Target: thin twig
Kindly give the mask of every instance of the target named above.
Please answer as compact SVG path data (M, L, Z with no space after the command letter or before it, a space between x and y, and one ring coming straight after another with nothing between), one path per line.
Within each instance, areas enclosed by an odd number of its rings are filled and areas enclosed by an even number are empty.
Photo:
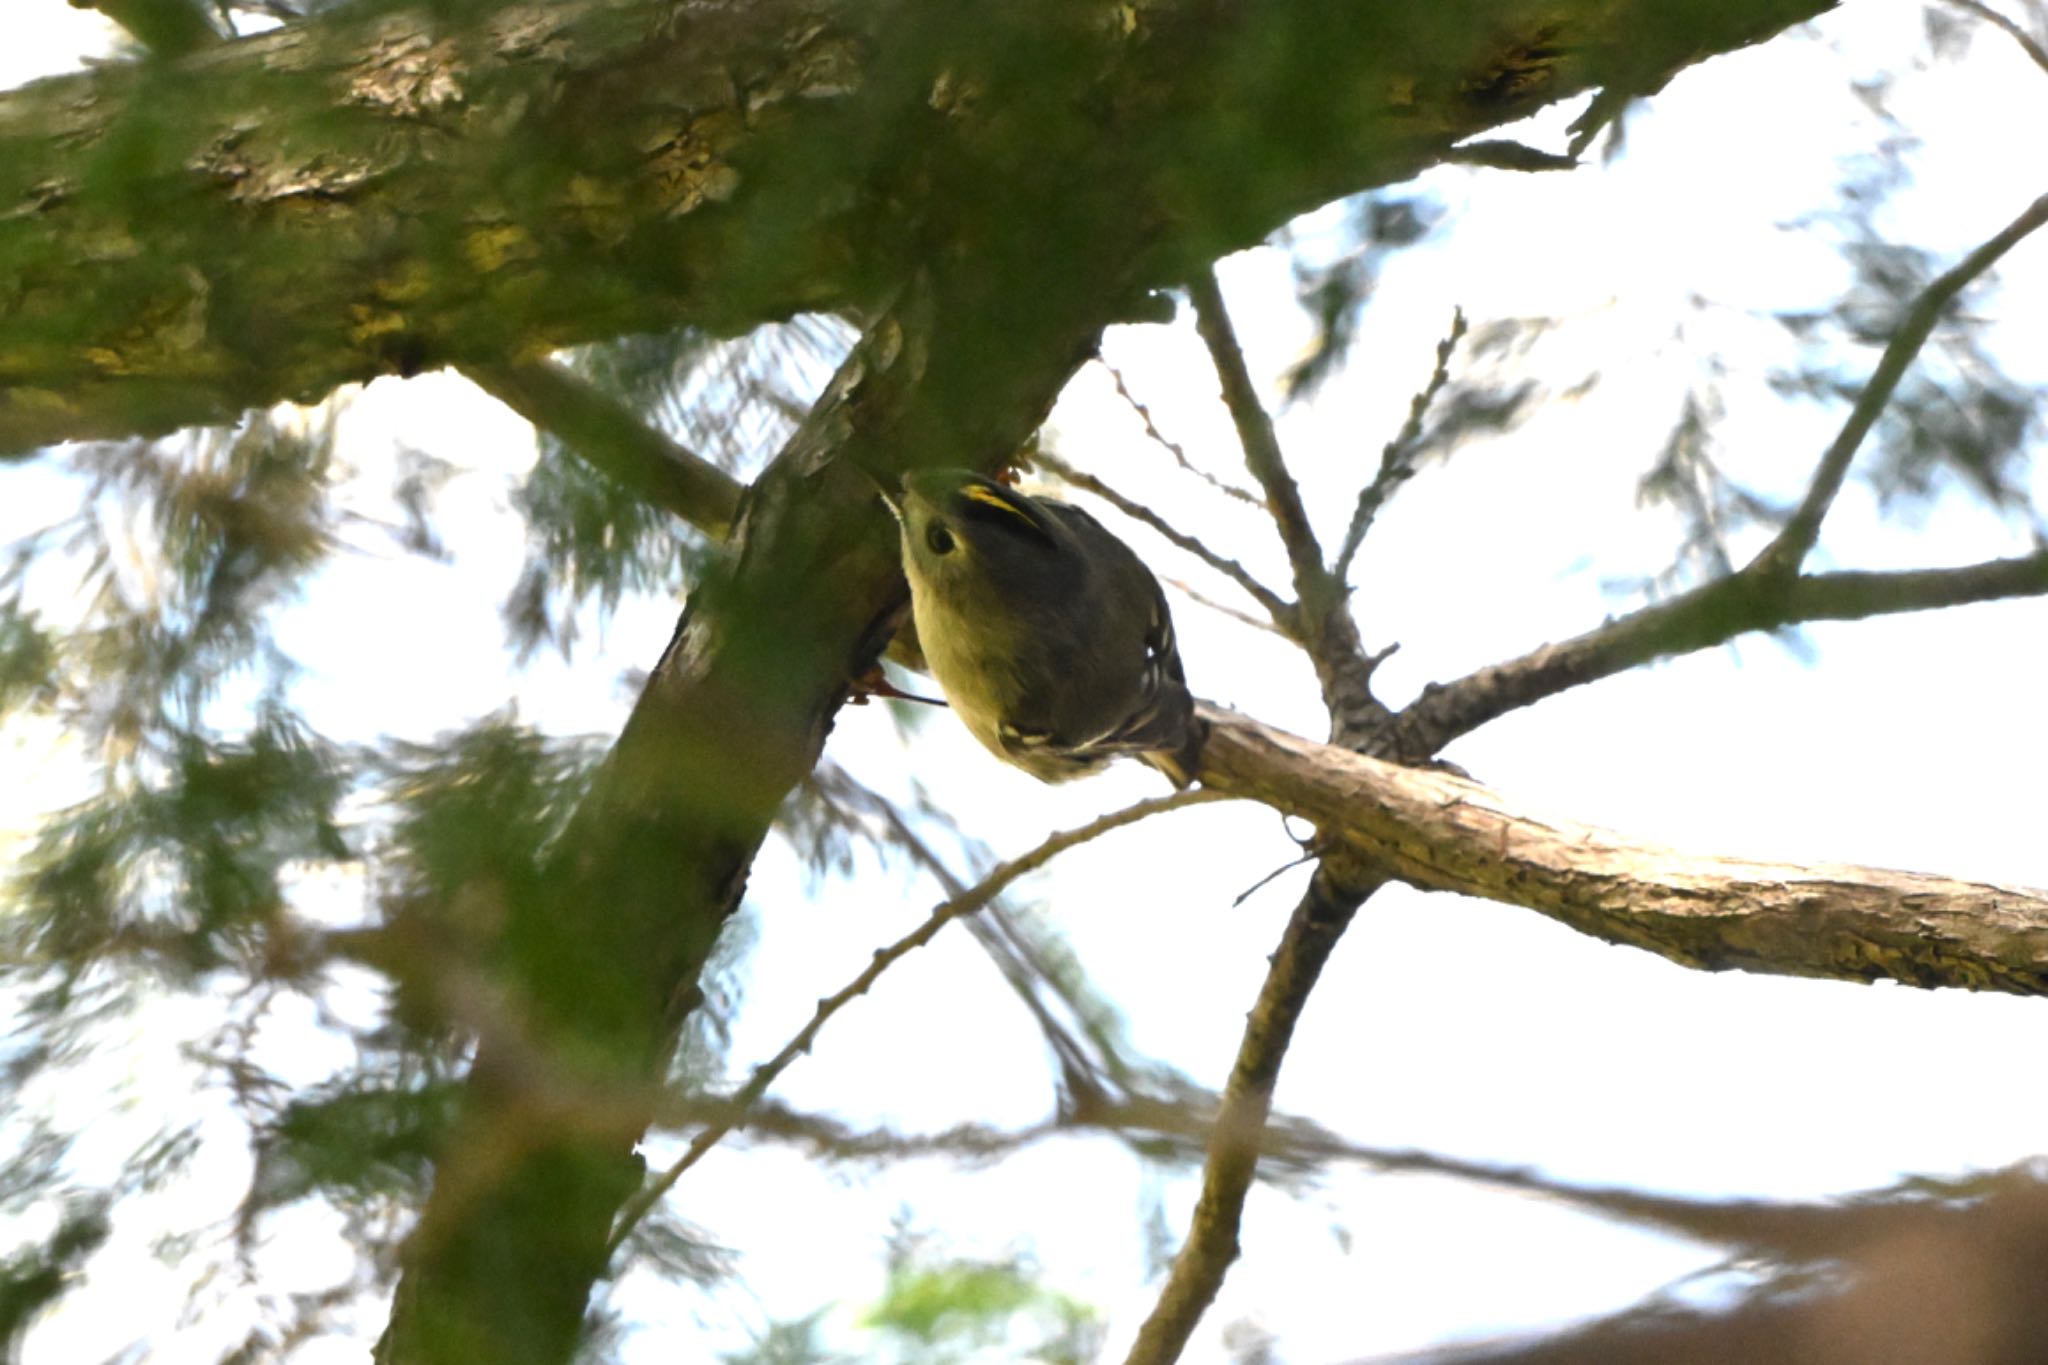
M1163 576L1160 581L1200 605L1248 627L1285 638L1284 633L1269 619L1263 619L1207 596L1184 580Z
M1096 476L1079 470L1041 446L1032 456L1033 462L1073 486L1103 499L1124 514L1148 526L1167 540L1229 578L1264 608L1276 623L1291 617L1294 607L1259 581L1237 561L1218 554L1198 539L1180 531L1148 507L1120 493Z
M2018 43L2030 59L2044 70L2048 72L2048 50L2014 21L1976 0L1948 0L1951 4L1977 15L2004 31Z
M622 1207L609 1242L609 1251L615 1254L633 1228L716 1143L746 1121L746 1115L782 1071L810 1049L825 1022L854 999L867 992L886 969L933 938L950 921L980 911L1013 882L1044 865L1056 855L1113 830L1172 809L1229 798L1198 788L1138 802L1080 827L1051 836L1030 851L998 866L973 887L939 904L919 927L885 948L877 949L868 965L843 989L819 1000L813 1016L773 1058L757 1067L746 1085L733 1096L729 1111L697 1134L683 1154L652 1183Z
M1804 500L1775 538L1742 572L1758 576L1786 578L1796 573L1817 540L1822 523L1845 478L1856 451L1889 402L1903 376L1928 339L1949 302L2030 233L2048 223L2048 194L2036 199L2004 229L1926 287L1908 311L1834 441L1824 453Z
M1468 328L1461 308L1455 309L1450 331L1437 345L1435 366L1425 387L1412 397L1408 415L1397 435L1383 448L1380 465L1373 479L1362 489L1332 572L1340 582L1347 581L1353 560L1378 513L1399 486L1414 474L1414 457L1420 438L1423 417L1448 379L1449 359Z
M1193 276L1188 284L1199 330L1218 374L1224 401L1239 435L1248 468L1265 493L1265 506L1273 519L1293 569L1296 593L1305 603L1320 597L1329 575L1296 484L1286 465L1270 418L1257 395L1212 268L1206 268Z
M1181 468L1199 478L1221 493L1246 504L1264 510L1265 504L1257 494L1221 479L1191 462L1182 446L1166 437L1157 426L1150 408L1135 396L1118 367L1098 357L1098 361L1109 373L1118 394L1140 419L1149 438L1170 453Z

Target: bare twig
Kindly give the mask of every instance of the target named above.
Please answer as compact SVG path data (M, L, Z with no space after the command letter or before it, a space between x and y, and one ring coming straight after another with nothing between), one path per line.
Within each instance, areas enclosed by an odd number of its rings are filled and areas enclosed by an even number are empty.
M1140 419L1149 438L1170 453L1180 468L1194 475L1218 491L1245 504L1263 509L1264 503L1256 494L1219 478L1213 474L1194 465L1189 459L1182 446L1166 437L1157 426L1150 408L1134 395L1119 368L1098 357L1098 361L1108 372L1119 395Z
M866 992L889 966L930 941L950 921L981 910L1014 881L1044 865L1056 855L1106 833L1164 811L1226 798L1222 794L1198 788L1136 803L1069 831L1055 834L1030 851L998 866L976 885L938 905L921 925L886 948L877 949L868 965L843 989L819 1001L811 1019L773 1058L757 1067L748 1082L733 1097L729 1111L698 1133L681 1156L653 1182L622 1207L609 1242L614 1254L639 1220L722 1138L745 1122L748 1111L785 1068L809 1050L826 1021L853 1000Z
M1376 737L1370 752L1410 763L1426 760L1452 740L1512 710L1656 659L1714 647L1746 633L1821 620L1852 620L2048 593L2048 551L1962 567L1895 572L1845 571L1799 577L1781 586L1766 585L1739 574L1625 615L1581 635L1477 671L1448 684L1429 686Z
M1216 368L1224 400L1238 432L1248 467L1265 494L1265 505L1275 523L1293 569L1297 595L1306 602L1316 595L1316 588L1328 578L1321 549L1308 520L1297 485L1287 469L1270 419L1257 395L1212 269L1203 269L1188 282L1198 328Z
M1456 308L1449 333L1437 344L1435 365L1427 384L1412 397L1409 412L1400 431L1383 449L1379 468L1372 480L1362 489L1332 572L1341 583L1348 580L1352 562L1376 516L1398 487L1414 474L1414 459L1425 413L1447 381L1449 359L1468 328L1462 310Z
M1270 619L1264 619L1209 597L1183 580L1170 577L1161 577L1162 583L1176 590L1198 605L1205 607L1239 623L1266 633L1285 636Z
M2007 33L2035 64L2048 72L2048 49L2011 19L1977 0L1948 0L1955 6L1977 15Z
M1180 531L1148 507L1120 493L1096 476L1079 470L1042 446L1032 456L1033 462L1075 487L1101 498L1128 516L1143 523L1175 545L1229 578L1263 607L1276 622L1289 619L1293 611L1292 605L1261 583L1237 561L1218 554L1198 539Z
M464 366L463 374L531 423L554 434L579 457L644 498L718 539L730 530L743 489L738 480L653 428L631 409L556 363L537 361Z
M1856 451L1889 402L1903 376L1931 334L1948 303L2020 241L2048 221L2048 194L2035 200L2005 228L1927 286L1907 312L1834 441L1824 453L1804 500L1778 534L1743 572L1764 576L1789 577L1796 573L1817 540L1822 523L1845 478Z

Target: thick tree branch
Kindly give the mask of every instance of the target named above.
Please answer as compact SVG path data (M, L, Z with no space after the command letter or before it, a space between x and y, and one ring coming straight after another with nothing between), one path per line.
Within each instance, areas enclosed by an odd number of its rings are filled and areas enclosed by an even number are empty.
M962 201L1008 202L1050 241L1075 242L1135 224L1147 234L1126 298L1137 298L1329 198L1410 177L1475 135L1650 63L1672 68L1764 37L1825 7L1825 0L1651 0L1354 5L1331 0L1223 11L1191 0L1125 5L969 7L797 0L711 7L660 0L556 0L548 5L354 6L168 62L109 67L0 94L0 454L73 438L158 434L283 400L314 401L342 382L447 365L526 359L570 344L686 324L727 332L804 310L876 309L933 249L975 249L950 226Z
M1375 737L1369 752L1407 762L1424 762L1451 741L1508 712L1651 661L1720 645L1746 633L1823 620L1848 620L2048 594L2048 551L1968 566L1896 572L1845 571L1802 576L1783 586L1755 580L1745 571L1625 615L1581 635L1480 670L1448 684L1431 685Z
M1833 442L1823 454L1805 497L1790 519L1745 571L1764 576L1789 577L1797 572L1818 539L1822 523L1844 481L1857 450L1890 401L1898 385L1955 296L2027 236L2048 222L2048 193L2035 200L2004 229L1926 287L1907 312Z
M1458 892L1532 909L1603 940L1640 947L1686 966L1710 970L1736 968L1773 974L2048 995L2048 892L1844 865L1799 866L1683 853L1596 828L1535 818L1484 786L1446 772L1397 766L1269 729L1232 713L1203 707L1212 730L1203 757L1203 783L1233 795L1258 799L1314 822L1325 834L1347 839L1392 876L1424 888Z
M463 374L537 427L552 433L578 456L646 500L720 540L729 532L744 488L737 479L655 429L625 405L553 362L530 361L465 366Z

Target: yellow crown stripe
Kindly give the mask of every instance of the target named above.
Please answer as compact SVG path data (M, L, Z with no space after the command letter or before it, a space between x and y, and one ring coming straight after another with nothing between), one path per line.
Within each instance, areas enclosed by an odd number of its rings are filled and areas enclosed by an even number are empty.
M1032 515L1000 492L982 484L966 483L959 489L964 497L990 506L999 508L1035 527L1039 524Z

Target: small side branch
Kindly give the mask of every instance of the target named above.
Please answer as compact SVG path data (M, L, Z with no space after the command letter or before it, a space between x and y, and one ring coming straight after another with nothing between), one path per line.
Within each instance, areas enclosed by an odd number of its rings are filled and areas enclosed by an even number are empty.
M1150 408L1135 395L1129 387L1121 370L1098 357L1098 362L1107 370L1118 394L1140 419L1149 439L1169 453L1182 470L1193 475L1228 497L1254 507L1263 507L1261 500L1251 492L1221 479L1193 464L1180 444L1166 437L1156 424Z
M1480 670L1447 684L1429 686L1375 738L1373 753L1409 762L1424 762L1453 740L1508 712L1656 659L1714 647L1751 632L1822 620L1850 620L2048 594L2048 551L1961 567L1893 572L1846 571L1802 576L1783 586L1760 583L1743 572L1620 617L1588 632Z
M556 363L537 361L467 366L462 374L530 422L556 436L579 457L649 501L718 539L730 530L744 488L738 480L648 425L637 413Z
M1917 987L1950 986L2031 995L2048 994L2048 892L1848 865L1797 865L1682 853L1602 829L1527 816L1499 793L1448 772L1397 766L1270 729L1240 716L1203 706L1210 733L1203 757L1203 782L1217 790L1258 800L1312 821L1327 835L1344 839L1391 876L1421 887L1467 894L1535 910L1596 938L1641 948L1688 967L1858 981L1889 979Z
M1434 369L1424 388L1412 397L1409 412L1400 431L1383 449L1379 468L1372 480L1361 491L1332 572L1339 583L1348 581L1352 563L1376 516L1396 490L1414 474L1423 417L1448 380L1448 366L1451 355L1468 330L1461 308L1454 312L1450 331L1438 344Z
M1218 554L1197 538L1183 533L1150 508L1126 496L1092 474L1081 471L1041 446L1032 456L1032 461L1073 486L1103 499L1124 514L1146 525L1170 542L1230 579L1264 608L1276 624L1292 619L1294 607L1258 580L1236 560Z
M199 5L187 0L70 0L74 8L97 10L125 30L154 57L171 61L222 42L224 35L209 21Z
M1821 525L1842 485L1858 448L1883 412L1904 375L1924 345L1951 300L2027 236L2048 222L2048 194L2036 199L2004 229L1927 286L1911 306L1833 442L1824 453L1803 501L1783 528L1746 570L1769 576L1788 577L1797 572L1818 539Z
M2035 64L2048 73L2048 49L2007 16L1975 0L1948 0L1955 6L1977 15L2002 30L2015 41Z
M1227 798L1227 793L1197 788L1133 804L1070 831L1055 834L1030 851L997 867L977 884L939 904L920 926L886 947L876 950L870 963L840 991L819 1000L813 1016L773 1058L757 1067L749 1080L713 1120L694 1137L682 1155L653 1182L621 1208L608 1248L614 1255L635 1226L712 1147L747 1120L747 1116L779 1075L810 1048L828 1020L853 1000L866 993L891 965L932 940L947 923L983 909L1016 880L1040 868L1060 853L1121 827L1169 810Z

